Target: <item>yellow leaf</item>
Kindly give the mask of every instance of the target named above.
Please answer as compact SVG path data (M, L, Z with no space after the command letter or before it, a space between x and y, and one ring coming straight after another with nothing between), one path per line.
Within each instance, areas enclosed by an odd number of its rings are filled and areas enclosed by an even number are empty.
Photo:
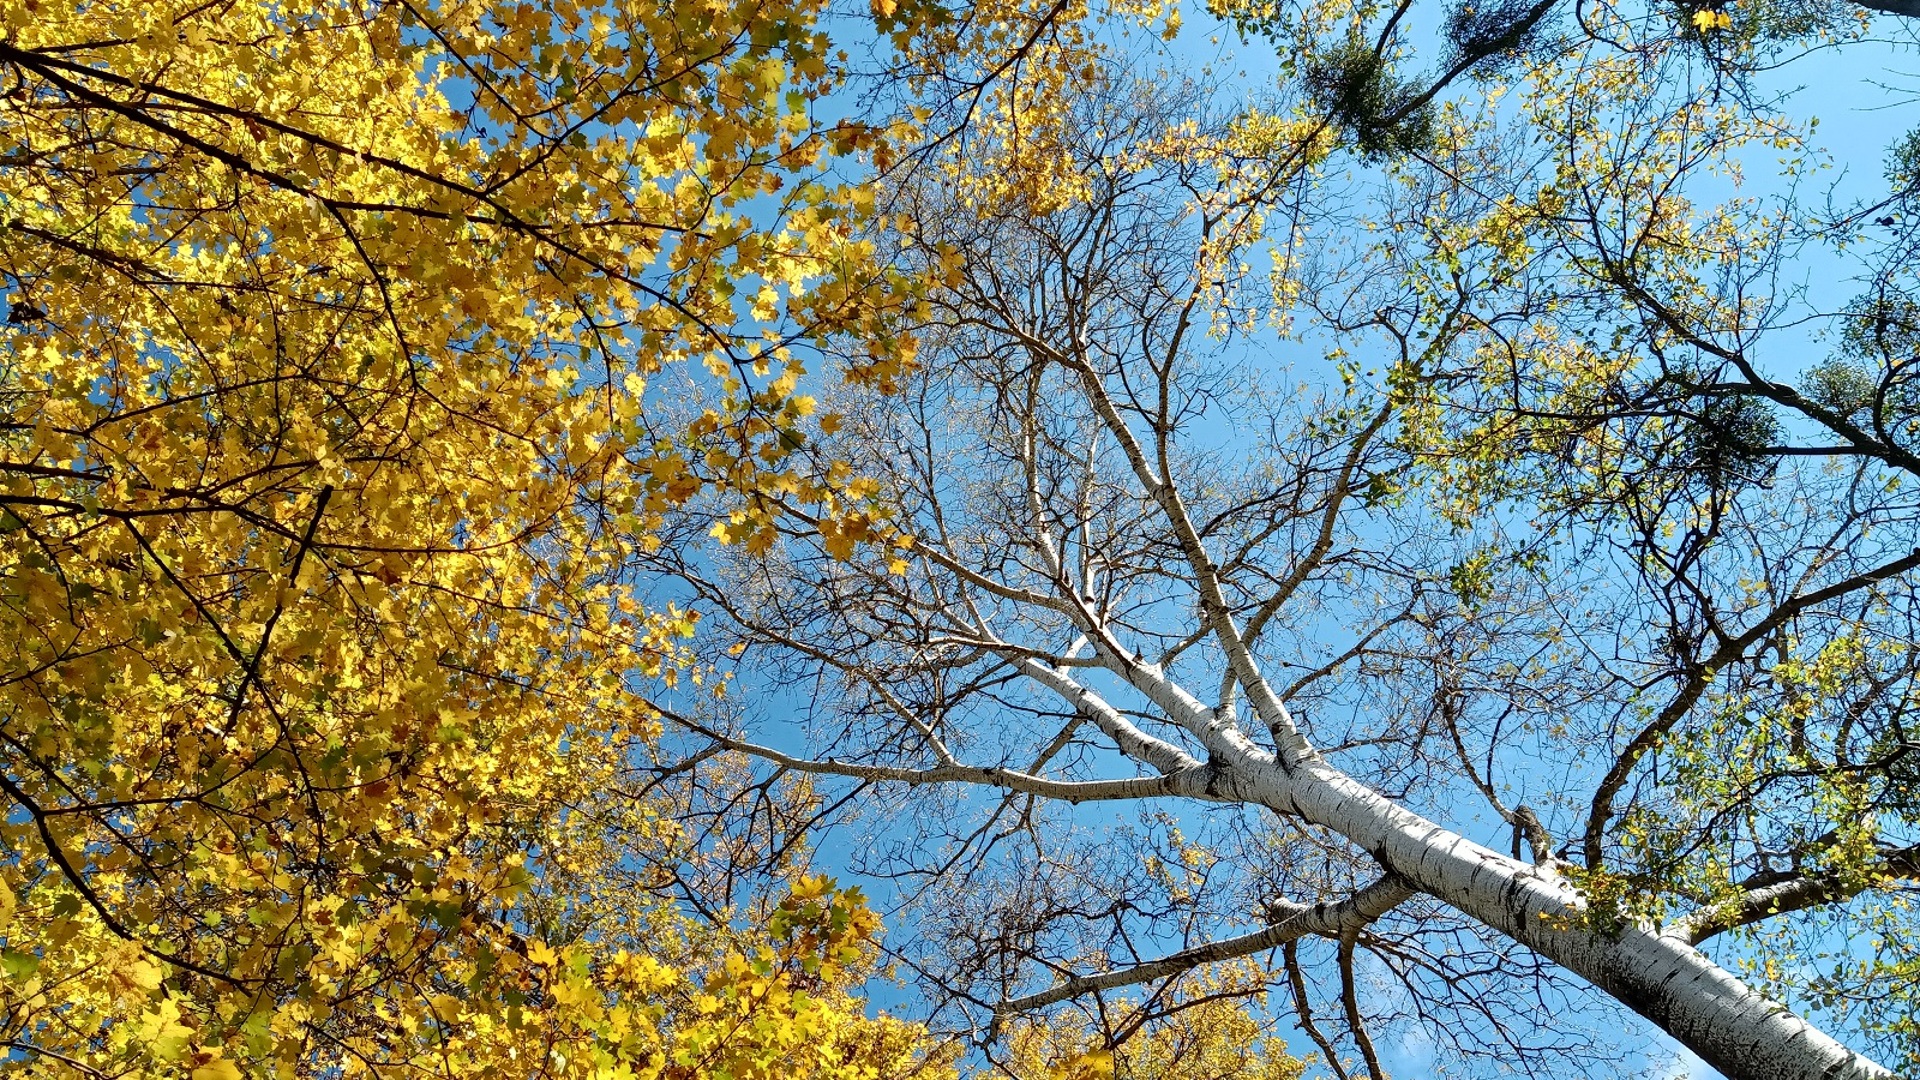
M531 939L527 945L527 956L530 961L541 966L550 966L557 962L557 953L544 942L537 939Z
M1107 1080L1113 1076L1115 1070L1113 1053L1107 1050L1082 1052L1049 1068L1049 1080Z
M137 986L147 990L157 989L163 981L164 973L159 965L144 959L133 963L129 970L130 977Z
M1703 34L1720 29L1727 29L1731 27L1732 22L1730 14L1724 11L1703 8L1694 12L1691 17L1692 25Z
M192 1070L191 1080L241 1080L242 1074L233 1062L224 1058L215 1058L206 1064Z

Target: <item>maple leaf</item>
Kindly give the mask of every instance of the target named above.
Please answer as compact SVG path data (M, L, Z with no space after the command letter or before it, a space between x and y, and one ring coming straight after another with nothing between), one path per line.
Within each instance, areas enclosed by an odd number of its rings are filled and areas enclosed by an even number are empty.
M0 162L10 269L0 356L0 711L28 745L10 782L0 909L8 987L58 986L61 1006L34 1012L11 1035L88 1073L133 1077L329 1076L362 1060L458 1059L475 1074L524 1074L513 1055L530 1037L582 1062L603 1042L671 1056L675 1040L709 1040L743 1061L787 1057L790 1045L675 1021L658 976L623 984L626 948L699 985L710 972L660 942L724 935L608 883L637 865L668 876L693 857L657 806L613 794L659 724L636 687L710 680L689 652L698 612L646 609L625 577L632 552L660 550L671 512L701 495L747 502L770 494L831 509L841 487L776 464L807 446L805 373L790 345L766 346L767 322L798 343L899 323L914 291L860 236L876 207L829 172L886 143L883 131L830 139L818 105L844 73L816 0L705 7L663 0L376 2L348 11L332 0L248 0L212 6L10 3L0 17L12 91L0 103L10 149ZM848 994L803 1001L756 1004L768 1029L810 1030L822 1078L865 1057L834 1048L873 1038L913 1058L920 1029L875 1031ZM614 931L577 942L523 915L562 896ZM661 372L704 360L722 389L684 409ZM861 350L863 370L907 370L912 339L895 332ZM725 210L774 190L792 194L750 222ZM764 553L766 518L745 517L732 537ZM784 366L772 382L747 388L745 356Z

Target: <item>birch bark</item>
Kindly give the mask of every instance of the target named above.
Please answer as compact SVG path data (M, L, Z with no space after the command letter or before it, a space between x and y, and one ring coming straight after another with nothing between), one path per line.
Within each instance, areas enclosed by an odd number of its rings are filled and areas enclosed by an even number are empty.
M1863 1080L1894 1075L1740 981L1685 941L1633 922L1612 933L1583 926L1584 902L1552 868L1527 864L1489 849L1402 808L1337 769L1315 763L1287 774L1274 761L1249 758L1234 767L1246 772L1245 792L1249 799L1279 811L1293 813L1337 831L1372 854L1382 866L1420 889L1566 967L1665 1031L1732 1080Z

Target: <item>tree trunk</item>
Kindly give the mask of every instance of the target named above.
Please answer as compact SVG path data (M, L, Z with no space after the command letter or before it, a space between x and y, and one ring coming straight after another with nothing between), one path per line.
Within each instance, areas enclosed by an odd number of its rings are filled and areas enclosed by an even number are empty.
M1271 760L1247 762L1254 783L1246 795L1278 811L1293 813L1341 833L1416 887L1580 975L1649 1020L1733 1080L1845 1080L1893 1077L1891 1072L1841 1044L1750 987L1684 941L1631 921L1614 934L1582 925L1583 900L1556 872L1503 856L1392 803L1346 774L1313 759L1299 764L1290 776Z

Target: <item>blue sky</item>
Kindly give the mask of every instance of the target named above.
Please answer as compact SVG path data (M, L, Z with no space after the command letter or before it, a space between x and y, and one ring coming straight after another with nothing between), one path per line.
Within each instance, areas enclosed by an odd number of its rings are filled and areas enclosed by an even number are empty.
M1819 142L1831 151L1837 166L1833 174L1843 195L1869 195L1883 188L1883 167L1888 143L1920 121L1920 111L1908 102L1920 84L1920 55L1911 47L1890 40L1815 53L1762 78L1762 85L1778 92L1799 87L1795 112L1820 116ZM1230 81L1242 71L1249 91L1258 94L1276 75L1275 58L1259 43L1242 45L1235 34L1196 11L1187 11L1184 28L1172 51L1182 63L1209 63ZM1623 1071L1656 1077L1710 1077L1713 1071L1642 1024L1645 1053L1622 1061ZM1807 262L1797 267L1815 302L1838 303L1853 293L1842 263ZM1413 1031L1382 1047L1396 1075L1419 1076L1428 1074L1435 1060L1423 1038ZM818 864L827 869L844 869L856 853L845 846L856 834L839 830L818 837ZM1806 354L1779 358L1779 369L1790 374L1816 363L1823 347L1809 337L1798 342ZM1492 821L1447 821L1479 839L1499 845ZM770 718L799 703L768 694L756 701L757 710ZM1114 808L1091 808L1075 816L1091 828L1114 820ZM1294 1051L1302 1054L1312 1045L1303 1035L1289 1033ZM1765 162L1755 161L1750 181L1763 187ZM1595 1010L1595 1024L1611 1024L1612 1010ZM1898 36L1898 20L1881 19L1881 28ZM870 885L868 890L886 904L886 893ZM1130 820L1131 809L1118 811Z

